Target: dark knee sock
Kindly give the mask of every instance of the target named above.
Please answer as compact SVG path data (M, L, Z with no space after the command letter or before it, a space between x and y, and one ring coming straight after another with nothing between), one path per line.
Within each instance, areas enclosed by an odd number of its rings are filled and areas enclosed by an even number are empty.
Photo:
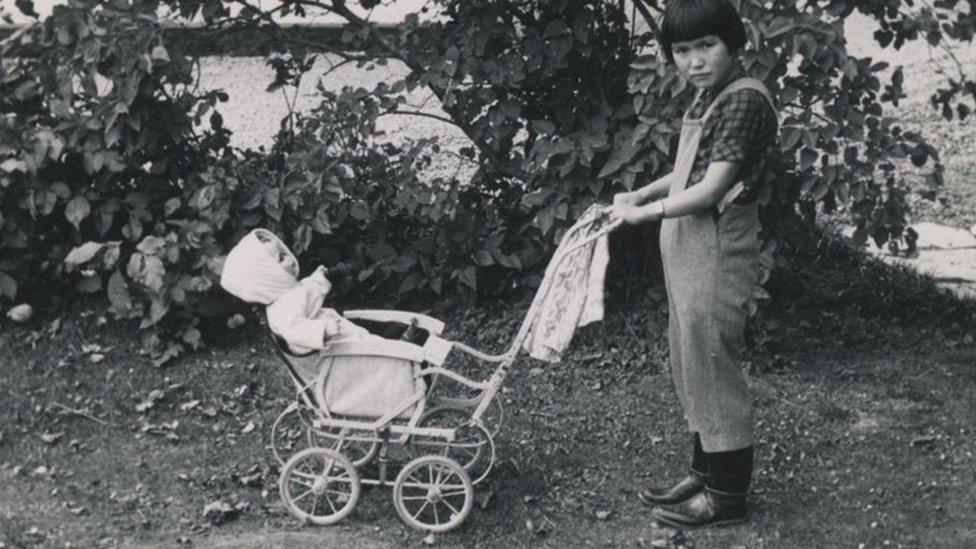
M717 491L733 494L743 494L748 492L752 475L754 456L754 450L751 446L746 448L724 452L707 453L708 473L708 487Z
M691 470L703 476L708 476L708 463L707 458L701 443L700 435L697 432L693 434L693 457L691 466Z

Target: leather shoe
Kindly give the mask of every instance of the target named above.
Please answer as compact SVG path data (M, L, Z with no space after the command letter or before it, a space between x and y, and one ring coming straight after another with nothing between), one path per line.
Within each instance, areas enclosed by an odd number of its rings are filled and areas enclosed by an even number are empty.
M692 470L690 474L673 486L668 488L651 487L638 491L638 498L644 503L648 505L677 504L684 501L701 492L705 487L705 476Z
M702 491L681 503L660 506L652 511L652 518L663 524L679 528L694 528L711 525L718 526L742 523L748 521L748 510L745 493L737 494L730 494L716 491L707 487Z

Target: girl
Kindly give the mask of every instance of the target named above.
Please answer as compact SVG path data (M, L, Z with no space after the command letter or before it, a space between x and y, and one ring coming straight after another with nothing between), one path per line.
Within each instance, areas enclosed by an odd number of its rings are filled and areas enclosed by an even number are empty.
M615 195L614 214L630 225L662 219L660 241L669 305L669 348L673 380L692 436L693 454L690 474L670 488L641 490L638 497L655 508L652 514L657 521L681 528L744 522L748 516L746 501L753 464L752 406L740 365L749 303L759 278L759 197L765 180L766 160L776 145L777 117L774 104L764 84L744 75L735 55L748 41L738 11L726 0L671 0L661 23L660 41L666 57L698 92L683 121L674 171L635 191Z

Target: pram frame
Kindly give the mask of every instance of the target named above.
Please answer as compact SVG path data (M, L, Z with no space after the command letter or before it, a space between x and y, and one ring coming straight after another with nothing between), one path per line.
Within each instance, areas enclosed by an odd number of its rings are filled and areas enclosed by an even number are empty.
M450 346L443 359L454 349L483 362L497 364L489 379L477 381L428 361L421 346L399 341L396 345L378 345L374 340L337 345L337 354L330 353L328 347L319 353L321 360L336 356L380 356L408 360L426 365L415 372L415 378L430 376L432 386L440 376L480 392L474 396L463 398L428 396L426 391L418 390L381 417L367 422L329 416L311 386L323 380L322 375L306 384L292 365L284 343L268 329L274 347L285 364L298 390L298 398L310 408L316 416L309 427L317 433L338 441L336 448L341 448L345 440L372 443L371 452L379 445L380 465L379 478L357 478L356 483L381 486L387 485L386 456L389 443L409 445L412 438L440 439L449 444L457 439L458 428L469 427L480 429L491 449L491 460L484 473L472 484L476 484L485 478L494 465L494 443L483 416L499 392L503 382L517 359L534 322L557 277L548 274L558 272L560 264L577 250L614 230L621 222L616 219L563 249L562 242L609 214L611 208L606 208L589 224L575 225L564 234L558 249L509 348L501 354L486 353L465 344L439 337L445 323L423 314L390 310L349 310L342 314L349 320L363 319L390 322L418 326L428 331L428 344L439 341ZM443 409L473 410L465 426L450 428L418 426L429 399L432 412ZM400 414L412 406L414 410L406 424L393 423ZM338 429L340 434L329 433L327 429ZM399 514L402 502L395 501ZM401 512L401 517L415 527Z

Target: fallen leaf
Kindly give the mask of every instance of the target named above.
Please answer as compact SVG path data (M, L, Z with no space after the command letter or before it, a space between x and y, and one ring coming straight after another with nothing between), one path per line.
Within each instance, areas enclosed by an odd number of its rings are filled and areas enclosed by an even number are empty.
M925 435L913 438L910 443L910 446L913 447L930 446L936 443L938 439L938 437L934 435Z
M596 512L596 517L600 520L608 520L610 517L612 513L611 511L602 510Z
M262 476L260 471L259 471L252 474L250 474L240 477L239 480L240 484L247 487L257 487L261 486L261 478Z
M65 434L62 432L59 433L46 433L39 435L42 441L48 444L54 444Z
M203 513L203 518L211 518L217 516L223 516L231 513L235 510L232 506L225 502L221 501L214 501L205 505Z
M7 312L7 317L13 321L19 323L23 323L29 321L33 315L33 308L28 304L22 304L11 308Z
M98 363L104 360L105 356L104 354L98 353L94 353L88 356L91 363Z
M186 411L191 410L195 408L200 404L200 400L191 400L180 405L179 408L182 411Z
M135 408L137 412L143 412L154 407L157 401L161 399L164 395L163 391L157 389L152 390L144 401L136 405Z

